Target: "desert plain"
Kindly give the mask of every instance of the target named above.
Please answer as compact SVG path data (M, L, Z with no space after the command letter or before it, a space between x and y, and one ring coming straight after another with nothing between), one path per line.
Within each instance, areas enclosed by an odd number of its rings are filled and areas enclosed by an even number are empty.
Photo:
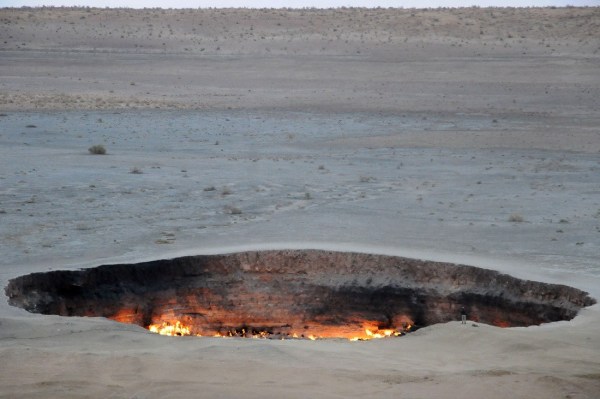
M497 270L520 278L572 286L600 296L600 8L472 8L460 9L209 9L199 10L56 8L0 9L0 281L0 396L8 398L89 397L134 398L278 398L394 397L399 398L600 398L600 305L584 308L573 320L509 329L458 321L426 327L404 337L365 342L162 337L137 326L104 319L33 314L9 304L3 290L9 280L28 273L253 249L318 249L375 253L459 263ZM106 155L91 155L88 147L104 145Z

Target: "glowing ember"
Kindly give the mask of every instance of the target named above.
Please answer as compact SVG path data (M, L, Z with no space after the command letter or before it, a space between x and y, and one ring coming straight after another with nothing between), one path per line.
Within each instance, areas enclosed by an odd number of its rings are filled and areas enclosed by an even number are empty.
M511 327L511 326L510 322L505 321L501 320L494 320L493 319L492 324L498 327L505 328Z

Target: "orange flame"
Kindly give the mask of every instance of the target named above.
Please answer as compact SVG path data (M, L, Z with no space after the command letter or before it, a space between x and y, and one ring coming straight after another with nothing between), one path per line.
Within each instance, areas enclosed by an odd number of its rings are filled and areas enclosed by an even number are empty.
M224 332L218 331L213 333L203 332L209 334L209 336L226 338L231 337L242 337L260 339L299 339L300 337L311 340L315 340L325 338L346 338L352 341L362 341L392 337L398 337L410 331L413 325L406 323L399 329L390 328L380 329L376 325L369 323L365 323L363 332L353 336L346 332L339 335L332 331L320 331L324 334L300 334L292 331L283 334L262 330L256 330L252 328L231 329ZM159 324L152 324L148 326L149 331L162 335L171 336L187 336L192 335L192 328L183 324L179 321L170 322L166 321ZM200 336L200 334L194 334Z
M161 324L152 324L147 328L152 332L157 333L161 335L172 336L184 336L191 335L191 331L189 327L185 326L178 321L176 321L174 325L168 322L164 322Z
M354 337L349 340L354 341L365 340L378 339L385 338L395 336L401 336L403 332L400 332L394 329L378 329L373 331L367 328L365 330L365 336L361 337Z

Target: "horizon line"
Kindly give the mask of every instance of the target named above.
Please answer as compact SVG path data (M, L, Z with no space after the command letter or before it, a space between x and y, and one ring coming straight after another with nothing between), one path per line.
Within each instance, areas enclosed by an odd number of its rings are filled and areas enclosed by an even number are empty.
M539 6L534 5L524 6L481 6L477 5L465 6L447 6L427 7L381 6L367 7L369 6L346 6L324 7L309 6L301 7L252 7L254 6L236 7L201 7L133 7L118 7L104 6L106 7L80 5L74 6L66 6L44 5L28 6L25 5L21 6L0 6L0 9L93 9L104 10L108 9L121 10L221 10L346 10L350 9L373 10L381 9L390 10L433 10L456 9L564 9L587 8L600 8L600 5L565 5L557 6L553 5Z

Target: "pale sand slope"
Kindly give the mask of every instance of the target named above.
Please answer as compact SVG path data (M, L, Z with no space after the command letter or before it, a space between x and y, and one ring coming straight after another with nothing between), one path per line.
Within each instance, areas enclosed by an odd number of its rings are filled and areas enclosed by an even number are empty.
M600 8L570 9L359 10L321 11L253 10L165 11L26 9L0 11L0 112L0 219L0 284L28 272L173 256L182 253L218 252L219 246L317 247L391 253L462 262L501 270L517 276L577 286L600 298L600 198L600 113ZM453 323L430 327L400 339L367 343L198 339L169 339L111 321L34 315L9 306L4 296L0 303L0 395L4 397L231 397L566 398L600 398L600 306L584 310L575 320L539 327L507 329ZM105 143L110 155L95 158L86 154L88 145ZM525 223L508 223L510 213L523 214ZM243 214L231 215L226 206L239 206ZM128 173L139 166L144 174Z

